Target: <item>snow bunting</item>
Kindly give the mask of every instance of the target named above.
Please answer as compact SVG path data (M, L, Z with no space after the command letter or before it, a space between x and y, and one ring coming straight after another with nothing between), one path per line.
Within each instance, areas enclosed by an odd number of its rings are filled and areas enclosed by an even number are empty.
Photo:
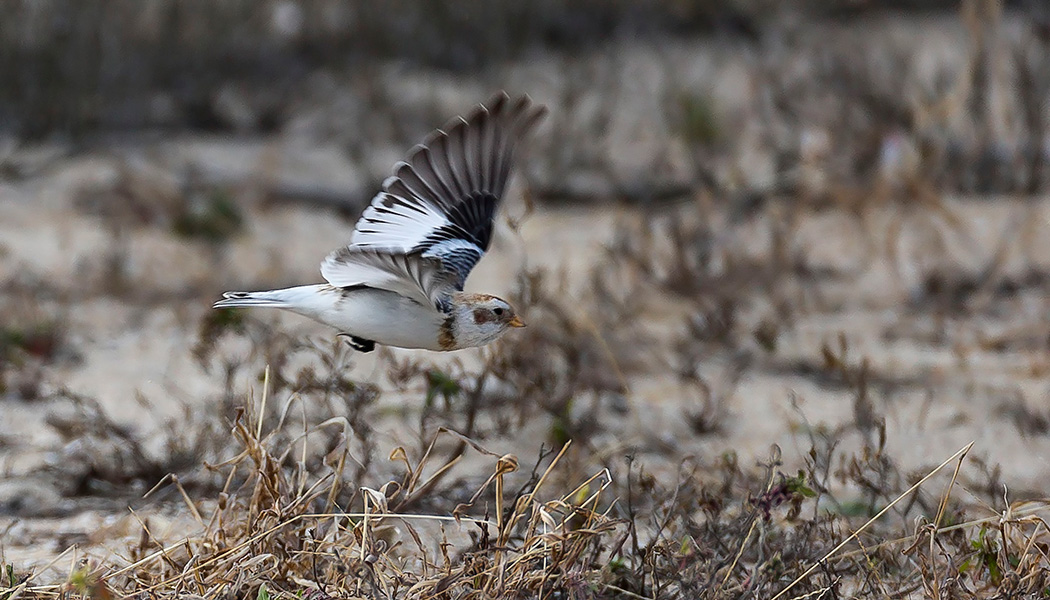
M443 129L433 132L399 164L357 222L349 245L329 254L319 268L327 283L256 292L226 292L213 308L244 307L269 307L289 310L338 329L356 350L369 353L378 344L407 348L448 351L485 345L499 338L510 328L526 325L508 302L492 295L463 292L465 279L490 245L494 218L510 174L515 145L546 114L546 107L534 105L527 95L514 100L502 92L463 118L455 118Z

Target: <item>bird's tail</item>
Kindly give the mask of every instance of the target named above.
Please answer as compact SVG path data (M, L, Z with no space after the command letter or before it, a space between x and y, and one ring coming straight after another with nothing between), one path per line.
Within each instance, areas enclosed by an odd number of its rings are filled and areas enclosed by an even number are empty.
M316 302L319 289L326 286L318 285L307 285L277 290L250 292L231 291L223 294L224 299L214 303L213 308L265 307L272 308L279 308L295 310L311 306Z

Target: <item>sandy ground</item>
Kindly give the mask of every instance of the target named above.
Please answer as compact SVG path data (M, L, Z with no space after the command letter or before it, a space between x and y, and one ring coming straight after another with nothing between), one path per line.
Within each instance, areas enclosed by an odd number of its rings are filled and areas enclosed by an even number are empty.
M46 147L21 149L31 174L0 182L0 309L8 313L0 325L51 318L65 325L61 351L46 364L25 363L11 378L40 380L28 398L13 384L0 395L0 559L23 568L44 565L76 543L53 567L62 574L77 553L119 551L126 536L138 536L138 516L148 514L157 537L171 540L192 523L175 507L138 500L147 484L87 497L67 494L55 463L73 455L48 420L69 410L63 389L96 400L111 417L149 440L163 423L187 410L200 413L224 391L221 374L203 370L192 355L201 319L224 290L265 288L318 281L320 259L348 239L353 222L331 210L296 203L266 202L265 185L308 183L356 194L376 170L400 157L400 148L379 148L361 165L336 145L310 144L311 129L328 117L320 108L279 139L228 139L192 135L149 140L122 153L97 151L70 156ZM899 205L873 208L863 221L844 211L803 209L793 243L810 267L834 273L834 281L792 290L801 307L778 336L776 351L751 363L735 385L722 384L724 414L714 432L696 433L684 417L699 406L698 392L675 376L671 349L695 303L643 285L641 325L659 340L642 366L629 373L626 416L610 411L589 450L597 454L635 453L656 472L671 470L685 456L711 459L733 450L745 465L766 459L773 444L781 446L787 473L803 464L813 436L856 423L853 391L828 375L821 349L847 340L849 363L869 362L873 411L886 419L887 451L907 472L923 472L972 441L971 457L997 467L1012 496L1045 496L1050 467L1050 435L1034 421L1046 418L1050 351L1046 326L1050 264L1050 199L948 198L945 204L963 230ZM537 206L516 231L501 220L493 248L471 277L467 288L499 294L512 290L518 269L544 267L566 278L570 297L586 296L589 269L604 260L618 227L656 226L661 220L695 217L696 207L687 202L653 209L609 205ZM245 230L221 245L172 235L170 208L195 195L180 188L176 176L189 166L206 171L203 178L237 182L233 195L247 216ZM477 365L480 351L468 350L449 357L401 350L349 358L346 366L357 380L379 384L383 394L374 410L380 458L404 442L419 410L421 388L393 391L384 377L391 361L409 356L439 365ZM638 73L630 85L660 90L667 82L651 81L680 71L694 81L720 81L716 96L727 106L750 89L738 63L716 52L694 62L689 51L672 45L666 53L630 54L615 68ZM625 107L604 143L630 148L636 155L652 155L662 133L637 116L651 116L658 100ZM992 284L971 294L963 310L936 309L922 290L930 273L975 278L993 265ZM410 77L391 69L396 91L410 98L438 85L452 111L487 92L482 84L456 91L459 82ZM493 452L534 458L549 429L538 419L511 436L485 441ZM761 249L781 210L769 209L742 224L726 225L727 243ZM541 61L512 73L510 80L551 95L575 73ZM295 315L256 312L252 316L322 345L330 342L334 332ZM733 367L733 353L712 349L695 366L707 381L724 382ZM627 153L611 159L625 178L648 174L654 166ZM760 178L773 159L742 154L747 177ZM740 316L746 328L755 325L773 309L759 301ZM503 212L516 219L527 213L519 183ZM962 481L988 481L980 464L971 462ZM843 452L859 445L860 433L845 434ZM929 241L933 229L945 233L944 249ZM258 383L245 379L238 389L258 391ZM671 171L683 154L671 152ZM616 70L597 75L617 80ZM664 70L645 68L655 59ZM221 352L248 352L233 345Z
M25 399L10 391L2 398L4 418L0 420L0 493L8 512L0 517L5 560L39 565L73 542L88 543L135 531L132 519L113 502L64 496L47 474L59 441L46 419L66 401L52 394L61 387L96 399L118 421L144 432L187 405L209 401L222 391L221 379L203 371L191 357L199 319L222 290L315 281L319 258L346 239L351 223L325 210L280 206L252 212L248 230L218 253L205 243L183 240L149 225L131 228L123 244L132 290L120 296L94 291L103 258L116 246L102 219L75 208L84 186L113 179L114 162L103 158L80 158L57 162L45 177L3 187L0 229L0 280L40 283L39 308L66 317L71 355L44 368L42 398ZM874 388L874 404L886 420L890 452L907 470L929 467L973 440L975 456L1000 467L1012 493L1039 495L1050 472L1050 436L1022 434L1005 406L1020 397L1036 412L1041 411L1050 359L1043 327L1048 302L1041 288L1024 288L1004 300L990 297L982 315L934 316L907 303L918 283L916 273L895 274L884 258L860 269L864 251L849 217L831 211L805 216L797 238L814 265L853 273L847 285L832 287L779 338L776 356L748 369L725 403L727 412L717 433L697 435L681 417L696 401L696 391L684 388L661 362L630 379L632 416L623 417L619 434L600 441L611 454L628 447L674 447L678 456L714 456L732 449L747 463L763 459L773 443L782 446L787 467L798 466L809 447L808 433L854 421L853 394L802 367L821 363L821 347L844 336L854 357L867 357L872 373L898 381ZM522 264L563 271L579 290L589 267L600 259L617 226L646 219L638 209L606 207L540 208L515 232L502 223L493 250L470 280L470 289L501 293L512 288L513 275ZM960 264L976 269L991 257L1018 221L1045 223L1050 204L967 198L949 202L976 242L956 251ZM380 405L396 409L379 424L382 457L402 442L405 416L420 397L415 389L407 393L384 392ZM1019 273L1050 268L1050 239L1039 235L1026 244L1008 244L1002 270ZM645 316L653 331L676 331L688 309L684 303L654 298ZM527 428L513 438L495 441L492 450L533 457L545 432ZM332 332L295 315L257 314L298 335L326 341ZM356 357L351 366L356 377L381 383L385 354ZM732 358L715 352L699 368L716 379ZM874 231L894 220L893 210L872 217ZM395 351L396 356L417 355L440 364L450 357ZM477 360L476 350L455 356L468 365ZM907 235L901 245L921 262L921 246L909 251ZM521 204L510 203L509 213L522 214ZM156 528L174 518L156 515Z

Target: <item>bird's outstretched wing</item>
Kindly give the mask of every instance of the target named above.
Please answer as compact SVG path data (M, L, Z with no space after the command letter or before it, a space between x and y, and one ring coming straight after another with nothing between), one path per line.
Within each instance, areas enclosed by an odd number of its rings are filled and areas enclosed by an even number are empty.
M528 95L512 100L506 93L501 92L463 118L456 118L415 147L404 161L398 163L356 225L349 247L333 252L322 265L322 274L333 286L366 285L404 294L403 285L383 278L366 279L375 273L374 256L385 256L384 261L416 263L427 267L423 270L439 270L432 278L451 289L461 289L471 270L489 247L495 215L509 177L516 143L546 114L546 107L534 105ZM431 293L421 288L425 296L430 297Z
M321 273L331 285L342 288L362 286L391 291L411 299L423 305L432 305L439 310L445 310L445 304L449 291L454 285L454 276L445 268L440 259L411 254L394 253L375 249L351 246L340 249L328 255L321 266Z

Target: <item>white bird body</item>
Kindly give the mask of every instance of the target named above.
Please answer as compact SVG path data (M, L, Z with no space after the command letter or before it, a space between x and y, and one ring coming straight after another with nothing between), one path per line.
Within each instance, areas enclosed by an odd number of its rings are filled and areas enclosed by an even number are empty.
M545 114L545 108L533 106L527 96L512 102L503 92L475 110L467 119L455 119L443 130L436 131L402 161L358 221L350 244L333 252L322 262L321 273L328 283L257 292L227 292L214 308L263 307L286 309L338 329L358 351L371 351L376 343L398 347L445 351L485 345L500 337L508 328L525 326L510 304L492 295L463 293L464 281L490 244L495 213L509 177L515 143Z
M383 345L431 350L448 350L440 347L440 334L445 317L433 308L421 305L394 292L364 287L353 289L336 288L328 284L315 284L261 292L242 292L243 296L231 297L236 303L227 303L239 307L259 307L282 308L332 327L342 332L351 332L356 337Z

